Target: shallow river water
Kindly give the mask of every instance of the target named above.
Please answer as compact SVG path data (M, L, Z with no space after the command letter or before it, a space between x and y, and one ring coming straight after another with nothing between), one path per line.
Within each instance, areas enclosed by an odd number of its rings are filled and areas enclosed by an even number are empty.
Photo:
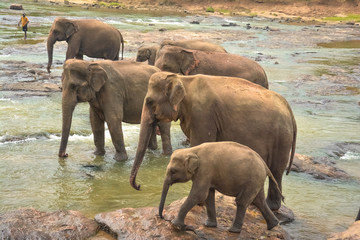
M332 233L345 230L354 220L360 205L360 77L359 54L360 26L347 24L329 25L315 23L307 25L282 23L276 20L235 16L197 16L181 14L176 15L89 9L59 6L24 0L18 2L23 4L30 21L27 41L23 39L23 32L16 25L23 11L9 10L10 1L4 0L0 2L0 102L0 213L23 207L32 207L46 211L65 209L79 210L89 217L103 211L110 211L125 207L158 206L164 173L169 158L161 155L161 149L147 153L138 175L138 181L142 186L141 191L133 190L129 184L129 176L137 146L139 125L124 124L125 142L129 157L128 161L119 163L113 160L114 149L108 132L106 139L106 156L96 157L92 152L94 148L89 120L88 104L78 104L75 111L67 152L70 156L65 159L57 158L61 132L61 92L43 95L19 91L6 91L1 86L10 83L35 81L59 84L67 45L63 42L55 44L53 72L49 75L40 73L47 70L46 38L53 21L57 16L79 19L86 18L96 18L117 27L125 38L125 59L134 59L139 45L157 43L166 38L202 38L221 44L231 53L239 54L258 61L264 68L268 76L271 90L281 93L289 102L294 112L298 126L297 153L313 156L319 160L325 159L333 162L352 177L348 179L332 179L318 180L307 174L291 172L283 181L286 206L293 210L296 216L295 222L282 226L296 239L324 239ZM167 202L186 196L190 188L189 184L176 184L170 189ZM173 149L182 148L185 138L177 123L172 124ZM340 41L338 45L323 45L332 41ZM36 80L31 72L34 68L39 74ZM230 23L237 23L232 27L222 27ZM196 20L201 24L189 24ZM345 42L352 41L350 48Z

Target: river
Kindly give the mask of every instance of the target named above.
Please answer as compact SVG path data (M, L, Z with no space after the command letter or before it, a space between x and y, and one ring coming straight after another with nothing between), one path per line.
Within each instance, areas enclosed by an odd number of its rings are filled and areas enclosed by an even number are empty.
M9 10L10 0L2 0L0 6L0 86L10 83L24 82L59 83L67 45L63 42L55 43L53 72L49 75L45 74L47 61L46 38L53 21L58 16L76 19L95 18L117 27L123 34L125 41L124 59L134 59L139 45L157 43L166 38L200 38L219 43L231 53L242 55L258 61L264 68L268 76L270 89L280 93L288 100L294 112L298 127L298 135L296 152L332 162L352 176L348 179L332 179L318 180L307 174L292 172L283 179L283 193L285 197L285 205L294 211L297 220L282 226L296 239L324 239L332 233L345 230L354 220L360 205L360 83L359 48L360 30L358 25L343 24L333 25L317 23L309 24L289 24L283 21L254 17L228 16L204 16L180 14L175 15L117 10L104 10L62 6L23 0L16 1L23 5L30 21L27 41L23 39L23 32L16 25L23 11ZM158 206L164 173L169 158L161 155L161 149L147 152L137 180L142 186L141 192L132 189L129 184L129 176L137 146L139 125L124 124L123 128L129 160L124 163L113 160L114 150L108 131L106 135L106 155L102 157L92 155L94 148L89 120L88 103L78 104L75 110L68 148L69 157L65 159L57 158L61 132L61 92L43 94L21 91L8 91L0 88L0 213L23 207L32 207L45 211L64 209L78 210L91 217L100 212L114 210L125 207ZM170 189L167 202L187 196L191 184L176 184ZM181 148L185 139L178 122L172 124L171 135L174 149ZM339 41L337 45L325 45L332 41ZM236 26L223 27L231 23ZM39 71L36 76L30 72ZM201 24L191 24L194 20Z

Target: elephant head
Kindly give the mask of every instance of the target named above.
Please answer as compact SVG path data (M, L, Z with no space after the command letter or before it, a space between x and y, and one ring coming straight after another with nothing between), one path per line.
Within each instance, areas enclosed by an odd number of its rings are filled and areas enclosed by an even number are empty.
M158 51L156 59L155 66L162 70L162 71L166 71L176 73L180 73L184 75L187 75L197 67L199 63L196 59L193 51L182 48L175 46L165 45Z
M108 77L104 69L99 64L95 63L89 64L82 60L70 59L65 62L64 67L64 71L62 77L62 131L61 142L58 157L67 157L66 150L72 119L72 115L76 105L79 102L89 102L96 98L96 93L100 91L102 87L107 81Z
M52 64L53 56L53 48L56 41L64 41L69 39L74 33L78 31L78 27L76 23L70 20L63 18L57 18L53 23L53 24L49 33L47 41L48 61L47 71L50 73L50 69Z
M160 47L156 45L152 46L141 46L138 50L136 60L138 62L143 62L148 61L149 66L150 65L154 65L155 64L156 54Z
M175 183L181 183L189 181L194 175L199 166L199 157L195 153L189 152L184 155L184 151L175 151L172 155L166 171L161 198L159 206L159 217L163 218L162 214L168 190L171 185Z
M140 133L138 146L130 177L130 183L132 187L139 190L141 186L136 184L136 176L141 164L153 130L156 128L157 122L165 122L176 121L178 117L180 103L186 95L186 92L182 82L176 75L168 72L159 72L152 75L149 81L148 90L144 100L141 118Z

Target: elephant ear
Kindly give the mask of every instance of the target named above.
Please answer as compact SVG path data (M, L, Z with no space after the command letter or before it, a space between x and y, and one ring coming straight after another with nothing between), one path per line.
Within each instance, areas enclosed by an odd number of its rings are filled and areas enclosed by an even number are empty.
M178 79L177 75L173 74L172 74L167 77L167 93L166 93L169 98L170 103L174 110L175 111L177 111L177 107L180 102L182 101L186 94L186 91L184 87L182 82Z
M185 168L189 173L193 175L198 167L199 167L199 163L200 164L198 155L197 155L194 153L189 153L186 155L185 162Z
M73 34L78 31L78 27L77 24L69 21L67 23L66 21L65 28L65 34L67 39Z
M199 61L197 60L196 59L193 51L189 50L185 50L183 49L180 54L181 56L181 60L180 69L182 74L185 75L189 75L191 71L193 71L199 65Z
M88 73L88 79L89 85L96 91L94 92L99 92L102 87L106 82L108 80L108 76L105 70L97 63L93 63L88 66L89 75Z

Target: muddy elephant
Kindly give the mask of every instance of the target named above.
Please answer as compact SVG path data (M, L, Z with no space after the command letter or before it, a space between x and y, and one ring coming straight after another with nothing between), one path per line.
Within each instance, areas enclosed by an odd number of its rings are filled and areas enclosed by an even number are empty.
M181 207L177 216L172 222L175 226L181 229L185 228L184 220L188 212L197 204L205 202L208 218L204 226L213 227L217 226L215 203L215 189L223 194L235 197L235 201L237 206L236 215L229 231L239 233L242 227L247 207L252 203L259 209L267 223L268 231L280 223L266 203L264 192L264 182L268 176L277 185L276 181L270 171L263 159L254 151L248 147L241 144L229 141L222 142L213 142L203 143L197 146L189 148L176 150L172 155L166 171L161 199L159 207L159 215L162 219L162 214L167 193L171 185L175 183L182 183L192 180L192 186L189 195ZM278 187L278 192L282 196Z
M180 40L176 41L172 40L163 40L160 45L160 48L167 45L174 46L183 47L181 48L196 50L212 52L221 52L226 53L227 51L221 46L207 41L201 40Z
M184 75L189 75L202 74L218 76L226 76L243 78L267 88L268 88L268 82L266 74L263 68L256 62L250 59L238 55L219 52L209 52L185 49L177 46L164 46L158 51L155 63L155 66L164 71L183 74Z
M156 122L166 122L180 120L180 125L183 132L190 141L190 146L195 146L205 142L234 141L247 146L254 150L264 159L281 189L282 177L290 158L288 173L294 157L296 141L297 127L291 108L285 99L277 93L243 79L230 77L202 75L185 76L168 72L160 72L152 75L149 81L148 91L145 97L143 108L138 146L130 178L130 184L137 190L140 186L136 184L136 176L144 156L147 142ZM281 207L281 197L277 190L274 182L270 180L267 201L269 207L274 210Z
M148 61L148 64L153 66L155 64L156 54L160 47L159 45L153 45L149 46L145 45L138 48L136 60L138 62L143 62Z
M105 23L98 20L92 19L71 20L59 17L55 19L51 28L47 41L48 60L47 71L50 73L53 57L53 50L54 44L58 41L66 41L68 44L66 55L66 60L72 58L83 59L83 55L94 58L101 58L113 60L119 60L120 43L122 48L122 54L121 59L123 59L124 44L124 40L119 30Z
M94 153L97 155L101 155L105 154L104 144L105 138L104 133L105 129L104 124L106 121L116 153L114 159L119 161L127 159L122 128L122 122L136 124L140 123L143 100L147 91L148 82L151 75L159 70L155 67L144 64L128 61L117 61L105 60L92 62L88 61L74 59L70 59L65 62L62 78L62 129L61 142L58 155L61 157L67 157L66 149L70 131L73 111L77 103L82 102L89 102L90 106L90 120L94 138L94 142L96 149ZM161 123L159 125L162 141L164 154L170 155L172 151L170 139L170 123ZM153 149L157 148L156 141L156 131L154 129L149 147Z

